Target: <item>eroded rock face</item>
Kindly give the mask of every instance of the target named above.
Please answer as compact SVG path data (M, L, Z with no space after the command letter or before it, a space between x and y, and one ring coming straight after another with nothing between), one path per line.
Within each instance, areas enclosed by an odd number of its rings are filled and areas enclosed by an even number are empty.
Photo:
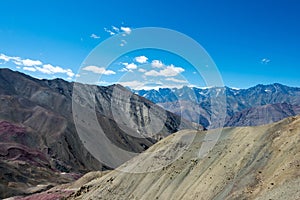
M218 130L202 131L184 130L176 133L160 141L148 149L145 153L141 154L113 171L84 185L67 198L70 199L166 199L181 200L208 199L300 199L299 185L300 181L300 116L288 118L273 124L255 127L224 128L217 144L203 159L199 159L199 150L205 141L205 135L213 134ZM186 146L185 142L188 137L195 137L191 145ZM175 159L170 164L165 164L171 159ZM154 167L158 170L150 171ZM144 171L143 173L133 173Z
M29 194L36 190L38 184L45 185L39 189L44 189L51 185L72 180L82 174L94 170L104 170L111 167L100 162L87 148L81 135L77 132L78 126L89 127L88 123L75 121L78 117L73 113L74 105L85 111L93 111L96 115L97 122L103 129L104 133L110 141L124 150L139 153L153 145L157 140L183 128L193 128L194 124L182 120L177 116L164 110L145 99L133 94L121 86L100 87L80 84L81 91L85 95L73 97L74 93L73 89L74 84L59 79L51 80L38 80L26 75L6 69L0 69L0 140L1 144L0 151L0 166L3 173L0 190L1 198L13 195ZM157 117L166 116L157 137L147 137L150 131L146 126L150 107L157 113ZM131 123L127 123L123 129L113 115L113 113L129 117ZM90 109L85 93L91 93L95 98L94 107ZM138 131L145 136L138 138L128 134L128 130ZM83 135L96 134L98 130L86 129ZM119 100L112 104L112 99ZM88 122L89 115L84 121ZM113 98L112 91L117 98ZM102 148L99 144L98 151ZM124 99L130 95L130 99Z

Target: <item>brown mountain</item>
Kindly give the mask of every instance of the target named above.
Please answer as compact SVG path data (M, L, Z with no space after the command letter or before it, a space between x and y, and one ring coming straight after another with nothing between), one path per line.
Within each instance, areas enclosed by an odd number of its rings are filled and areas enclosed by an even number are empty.
M46 189L54 185L76 179L81 175L92 170L103 170L116 167L129 159L135 154L143 151L153 145L157 140L181 129L196 127L192 123L182 120L178 116L166 111L147 100L132 93L119 85L104 87L67 82L60 79L50 80L38 80L24 74L6 69L0 69L0 167L0 198L18 195L30 194L37 191ZM106 146L102 143L104 135L112 145ZM146 125L160 121L160 127L150 127ZM103 153L111 156L109 161L102 157ZM117 147L119 151L126 153L120 154L111 147ZM95 121L90 120L92 115L96 116Z
M201 199L257 199L261 200L278 199L284 199L289 200L300 199L300 148L299 144L300 138L300 116L288 118L273 124L255 127L224 128L220 138L215 147L203 158L199 158L199 151L203 143L209 142L204 135L212 135L219 130L200 131L186 130L178 132L160 141L138 156L121 166L117 169L86 183L70 195L70 188L77 189L78 185L71 186L67 189L63 188L45 193L40 196L59 193L69 197L67 199L145 199L149 200L156 199L188 200ZM186 143L187 138L194 138L191 145Z
M293 105L285 103L278 103L276 104L269 104L261 106L254 107L249 109L246 109L240 112L235 113L233 116L228 118L225 124L225 126L229 127L246 126L255 126L267 124L279 121L290 116L294 116L300 114L300 106Z

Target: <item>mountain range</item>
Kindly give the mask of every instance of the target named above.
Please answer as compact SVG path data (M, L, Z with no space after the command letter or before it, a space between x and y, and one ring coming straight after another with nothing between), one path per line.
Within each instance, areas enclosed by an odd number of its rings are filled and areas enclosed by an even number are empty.
M276 84L264 85L260 84L247 89L237 89L226 87L199 88L193 87L171 88L164 88L157 90L134 90L135 93L142 96L159 105L165 109L177 114L188 120L199 123L206 128L217 128L220 123L214 123L214 115L220 115L219 110L224 109L221 126L239 126L260 125L275 122L289 116L293 116L299 114L300 98L300 88L286 86L281 84L275 83ZM218 109L213 109L214 103L219 105Z
M109 86L99 86L65 81L61 79L47 80L39 80L24 74L7 69L0 69L0 198L19 196L11 199L57 199L61 198L80 199L98 198L111 199L147 199L153 197L160 199L196 198L198 194L190 191L187 187L198 189L193 183L198 183L207 193L204 199L229 197L238 199L271 194L277 189L285 191L289 189L295 193L294 183L299 185L299 180L290 178L284 174L278 175L277 171L284 166L277 165L276 170L272 168L272 163L288 162L292 168L285 166L283 171L296 177L298 176L293 167L298 167L296 158L299 151L296 145L299 129L299 117L291 118L272 124L284 118L300 114L300 88L289 87L280 84L262 85L240 90L226 87L201 88L185 87L178 89L141 90L133 91L117 84ZM199 160L199 149L205 142L209 142L214 132L222 132L219 142L209 155ZM255 182L257 178L264 181L278 177L278 183L287 184L288 189L280 186L270 186ZM145 170L159 167L165 162L163 169L149 173L128 174L128 169ZM205 186L201 181L209 176L213 178L214 174L218 174L216 183ZM230 170L220 171L219 163L226 163ZM227 153L234 152L231 157L225 157L223 150L232 147ZM173 192L180 187L184 187L185 194ZM293 155L283 158L283 151L287 155L289 148ZM208 173L210 163L214 169L213 174ZM276 141L278 140L287 146L282 148ZM177 150L184 151L181 157ZM236 160L241 154L244 159ZM265 126L253 127L264 124L271 124ZM219 129L223 127L241 127ZM239 166L230 166L236 162ZM255 137L252 143L250 137ZM160 191L162 187L167 191ZM278 148L280 152L276 157ZM148 192L143 189L149 188ZM200 169L201 174L197 175Z

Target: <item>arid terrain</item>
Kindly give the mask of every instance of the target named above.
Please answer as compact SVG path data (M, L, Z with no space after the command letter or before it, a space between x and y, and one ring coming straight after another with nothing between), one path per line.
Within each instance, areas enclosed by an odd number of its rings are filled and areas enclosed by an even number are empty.
M1 178L0 187L1 198L7 198L28 200L33 199L210 199L299 199L300 139L300 116L290 117L300 112L298 104L278 103L251 107L234 113L227 121L226 128L205 131L202 126L187 121L165 110L146 99L135 94L120 85L104 87L71 83L59 79L51 80L38 80L23 74L3 68L0 72L0 136L1 140L0 155ZM276 92L272 98L282 100L286 98L297 102L297 88L291 88L290 93ZM111 142L122 149L137 154L119 154L112 145L106 146L102 139L99 127ZM109 158L108 163L100 162L103 157ZM272 125L267 123L287 118ZM150 135L156 130L160 130L157 135ZM208 146L214 147L207 155ZM219 139L215 146L212 138ZM95 113L95 121L89 119ZM264 126L255 126L256 124L268 124ZM145 137L137 138L138 133ZM190 103L186 101L188 109Z
M289 200L300 199L300 149L299 145L300 139L300 116L288 118L273 124L256 127L247 127L227 128L223 129L220 139L214 148L203 158L199 158L199 151L204 142L205 135L213 134L218 130L202 131L186 130L180 131L158 142L143 153L124 164L115 170L104 174L100 172L93 172L80 179L73 184L59 186L46 192L21 199L26 200L48 197L68 197L67 199L151 199L192 199L239 199L280 200L284 199ZM186 138L193 138L192 144L185 143Z
M50 0L1 0L0 47L0 200L300 200L300 25L300 0L251 0L247 1L197 0L182 1L178 0L101 1L97 0L60 1Z
M106 156L113 152L97 143L103 139L98 133L100 127L94 127L89 120L91 114L96 113L95 123L101 126L106 137L120 148L129 152L138 153L143 151L153 145L157 140L181 129L193 128L194 124L181 119L176 115L166 111L146 99L133 94L125 88L119 85L107 87L102 87L78 84L76 88L77 92L76 99L73 89L74 84L60 79L50 80L39 80L18 72L7 69L0 69L0 166L0 198L4 198L19 195L27 195L48 189L58 184L65 183L75 180L87 172L98 170L106 170L112 167L99 161L95 156L103 152ZM136 137L126 134L126 130L136 134L141 133L149 133L156 127L148 125L149 113L153 113L150 119L162 121L157 138L144 135L144 137ZM94 93L96 98L94 109L89 109L91 101L85 93ZM83 117L85 113L88 117L80 118L73 115L74 110L72 106L85 111L78 113ZM114 164L118 166L130 158L120 156ZM127 114L124 121L120 120L118 122L114 120L114 113L120 116ZM87 148L91 148L95 151L93 156ZM120 122L124 123L123 128L118 127ZM77 129L83 129L80 136ZM83 92L81 98L79 92ZM91 138L92 133L95 137ZM77 119L77 128L75 123Z

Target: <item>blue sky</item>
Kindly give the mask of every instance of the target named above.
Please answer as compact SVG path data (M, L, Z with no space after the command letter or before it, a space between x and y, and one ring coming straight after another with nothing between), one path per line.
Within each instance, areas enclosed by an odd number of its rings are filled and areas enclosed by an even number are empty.
M75 80L80 67L85 59L97 45L111 36L111 32L123 34L128 34L136 28L147 27L162 27L178 31L192 38L204 47L218 67L225 85L240 88L246 88L260 83L267 84L277 82L292 86L300 86L299 74L300 70L299 54L300 50L300 11L300 2L296 0L254 0L250 1L230 0L197 0L184 1L172 0L160 1L156 0L146 1L98 1L94 0L76 1L67 0L63 1L51 0L38 1L30 0L25 1L11 0L1 2L0 22L0 67L6 67L26 73L38 78L52 78L59 77L68 80ZM126 82L125 77L139 80L141 73L147 74L151 77L155 77L153 70L160 73L167 72L166 76L158 76L147 86L155 85L160 79L178 86L183 85L185 80L189 85L206 86L199 76L195 76L195 71L190 64L175 56L161 51L142 50L124 56L115 61L110 70L102 71L100 65L98 69L88 68L91 72L106 72L100 82L107 84L122 80ZM161 62L161 68L153 67ZM141 64L146 65L143 72ZM168 85L161 81L160 85Z

